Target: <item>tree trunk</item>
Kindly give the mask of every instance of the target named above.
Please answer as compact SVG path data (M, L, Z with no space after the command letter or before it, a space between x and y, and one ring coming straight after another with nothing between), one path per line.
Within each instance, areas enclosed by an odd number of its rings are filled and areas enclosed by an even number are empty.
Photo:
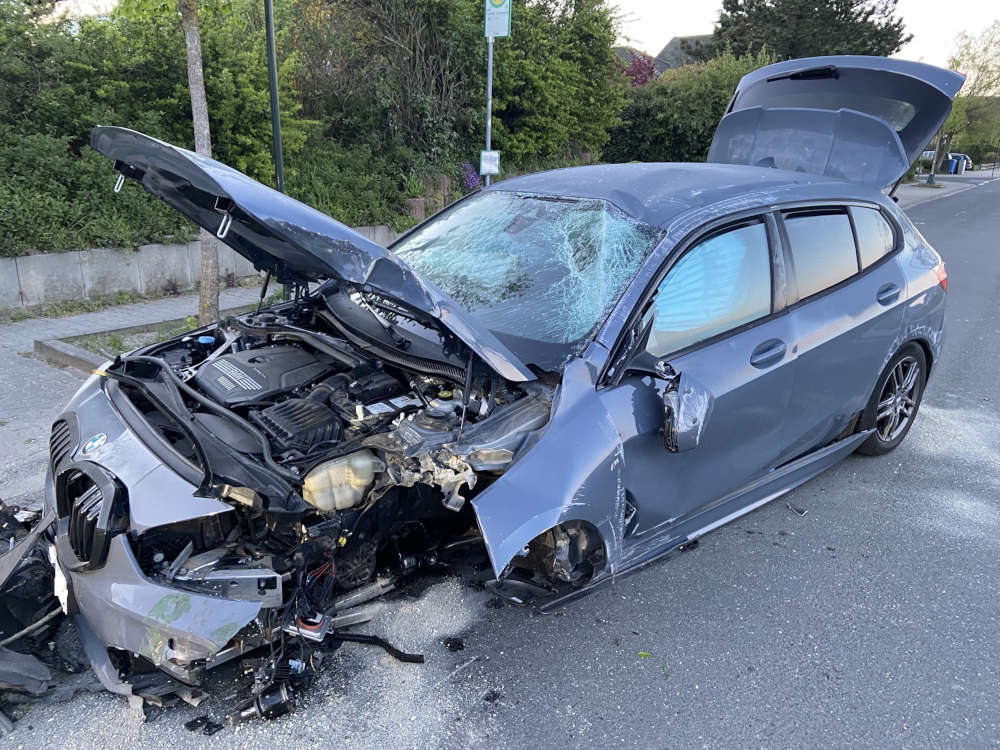
M179 0L179 7L185 39L188 79L194 132L195 150L200 155L211 157L211 139L207 100L205 89L201 47L197 11L197 0ZM219 270L218 245L215 236L203 229L200 233L201 260L198 323L204 325L219 319Z
M941 133L938 137L935 149L935 155L932 164L932 174L938 173L950 146L953 135Z

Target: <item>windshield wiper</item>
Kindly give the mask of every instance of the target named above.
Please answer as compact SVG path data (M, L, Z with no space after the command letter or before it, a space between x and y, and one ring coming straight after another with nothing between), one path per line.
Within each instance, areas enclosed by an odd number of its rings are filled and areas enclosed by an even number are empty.
M820 67L797 71L768 78L766 82L773 82L783 80L808 80L839 79L839 70L834 66L824 66Z

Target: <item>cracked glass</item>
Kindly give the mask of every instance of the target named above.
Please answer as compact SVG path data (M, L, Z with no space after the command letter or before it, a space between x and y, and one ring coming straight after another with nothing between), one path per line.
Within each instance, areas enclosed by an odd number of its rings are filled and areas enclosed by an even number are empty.
M558 365L604 318L650 251L661 241L665 231L636 220L605 200L555 197L486 190L459 203L392 247L394 252L468 310L525 361L544 368Z

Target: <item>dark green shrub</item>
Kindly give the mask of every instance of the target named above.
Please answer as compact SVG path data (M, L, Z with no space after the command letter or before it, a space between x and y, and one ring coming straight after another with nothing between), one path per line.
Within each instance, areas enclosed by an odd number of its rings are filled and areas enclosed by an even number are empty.
M350 226L386 224L395 226L403 211L403 176L389 159L374 154L368 146L340 146L332 141L322 140L307 146L288 176L286 190L292 196Z
M69 147L70 138L41 135L19 135L0 127L0 239L0 256L22 255L34 251L61 251L107 246L132 247L146 242L172 238L187 239L193 235L193 226L181 216L134 185L126 185L118 195L113 193L116 176L107 160L87 148L80 156L73 155Z
M659 78L641 87L630 88L620 123L612 132L610 141L604 151L604 160L614 162L642 161L664 162L704 161L716 128L739 81L747 73L774 61L764 52L738 58L728 52L705 63L668 70Z

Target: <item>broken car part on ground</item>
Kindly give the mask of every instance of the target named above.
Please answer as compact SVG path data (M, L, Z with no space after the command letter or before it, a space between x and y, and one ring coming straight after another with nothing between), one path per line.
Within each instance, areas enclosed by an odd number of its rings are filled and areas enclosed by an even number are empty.
M207 158L123 128L96 127L91 145L114 162L119 184L131 179L254 262L260 271L295 288L294 299L223 320L109 361L84 384L52 427L42 526L34 532L53 565L54 588L104 686L140 698L197 688L210 670L239 658L253 679L252 693L233 719L275 715L290 708L287 682L308 674L313 661L289 654L350 640L379 645L403 660L417 659L350 627L370 617L364 606L415 569L446 569L464 554L482 552L492 572L491 590L510 601L554 605L593 590L778 497L854 451L882 454L897 446L913 423L927 377L940 349L947 279L940 258L882 190L898 179L947 115L962 76L925 65L878 58L832 57L780 63L745 77L721 123L707 164L627 164L575 168L506 180L455 203L384 249L332 219Z

